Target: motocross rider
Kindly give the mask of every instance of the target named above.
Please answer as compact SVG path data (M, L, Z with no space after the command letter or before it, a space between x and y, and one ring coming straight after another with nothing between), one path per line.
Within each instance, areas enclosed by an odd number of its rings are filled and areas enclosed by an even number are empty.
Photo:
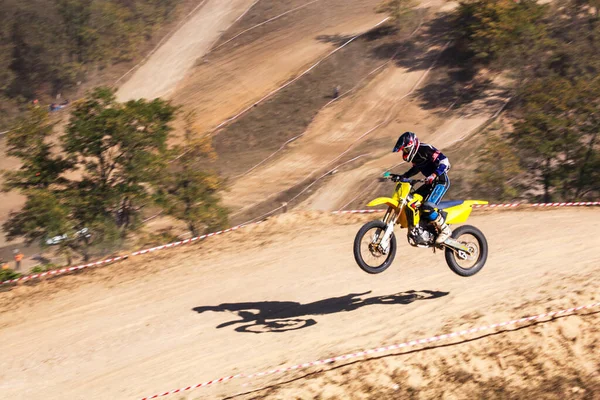
M394 148L393 152L402 152L403 159L407 162L412 162L413 167L401 175L392 175L392 179L396 182L413 176L420 172L426 177L426 183L417 189L416 193L420 194L423 198L423 203L421 207L421 213L425 219L431 222L438 232L436 240L437 245L441 244L450 237L451 231L437 205L450 187L450 181L447 175L450 165L448 158L433 146L420 142L416 135L412 132L404 132L399 138Z

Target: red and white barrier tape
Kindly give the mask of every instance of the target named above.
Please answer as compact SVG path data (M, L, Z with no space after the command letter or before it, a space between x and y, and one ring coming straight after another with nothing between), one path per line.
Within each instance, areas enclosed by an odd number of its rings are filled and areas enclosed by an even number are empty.
M94 267L118 261L126 258L129 256L118 256L115 257L87 264L66 268L48 271L42 273L34 274L18 278L1 282L0 285L21 282L47 276L58 275L69 272L80 270L87 268Z
M595 206L600 205L600 204L599 200L595 202L576 202L548 203L537 203L531 204L531 206L536 207L546 207L577 206Z
M372 349L364 350L352 353L315 361L302 363L294 365L256 373L248 374L239 374L227 376L201 383L145 397L140 400L148 400L179 393L228 381L234 379L243 378L250 379L269 375L285 373L310 367L328 364L338 361L343 361L404 348L408 348L450 339L490 330L539 320L550 317L556 317L585 309L591 309L600 306L600 302L592 304L565 309L558 311L549 312L504 322L463 330L422 339L418 339Z
M99 266L118 261L124 260L135 256L154 252L155 251L167 249L187 244L211 237L234 231L249 225L251 224L242 224L223 230L167 244L134 252L128 255L118 256L95 262L72 267L48 271L41 273L33 274L1 282L0 285L22 282L47 276L59 275L66 273Z
M544 203L534 203L530 204L524 203L514 203L498 204L476 205L472 206L475 208L512 208L520 206L539 207L556 207L587 206L596 206L600 205L600 201L596 201L594 202L566 202Z
M484 205L478 204L473 205L473 208L515 208L520 206L544 208L549 207L561 207L584 206L600 206L600 200L595 202L573 202L551 203L535 203L531 204L525 203L516 203L494 204L488 204ZM387 211L384 209L364 209L362 210L342 210L334 211L333 214L345 214L368 213L374 213Z
M505 204L476 204L471 207L476 208L512 208L517 207L521 205L525 205L526 204L514 203L509 203Z
M59 275L66 273L99 266L118 261L124 260L131 257L171 248L191 243L214 236L216 236L234 231L253 224L260 224L262 220L258 221L254 220L223 230L155 247L134 252L128 255L118 256L95 262L72 267L59 269L25 276L18 278L1 282L0 285L22 282L47 276ZM547 208L545 207L578 206L600 206L600 201L594 202L575 202L553 203L535 203L533 204L519 203L477 205L472 206L475 208L514 208L518 206L525 206ZM368 209L366 210L351 210L333 211L332 214L362 214L384 212L384 209ZM262 216L261 219L270 215L284 206L282 206ZM301 191L296 197L303 193Z

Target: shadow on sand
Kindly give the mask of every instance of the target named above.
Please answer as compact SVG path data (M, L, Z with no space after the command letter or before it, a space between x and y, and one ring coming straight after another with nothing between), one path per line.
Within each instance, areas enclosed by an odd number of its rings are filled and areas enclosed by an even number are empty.
M411 290L406 292L384 296L362 297L372 292L354 293L339 297L334 297L305 304L291 301L268 301L233 303L224 303L217 306L200 306L192 309L200 314L208 311L236 313L239 318L221 324L216 327L222 328L234 325L240 325L235 328L236 332L253 333L282 332L306 328L317 324L316 320L307 317L352 311L370 305L406 305L418 300L429 300L446 296L450 292L424 290L420 291Z

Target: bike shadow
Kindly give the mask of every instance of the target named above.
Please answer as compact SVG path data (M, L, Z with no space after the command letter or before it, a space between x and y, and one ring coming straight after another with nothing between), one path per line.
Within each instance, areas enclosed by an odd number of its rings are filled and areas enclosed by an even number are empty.
M217 306L200 306L192 309L200 314L208 311L237 313L238 319L223 323L215 327L218 329L238 324L234 331L245 333L252 333L283 332L307 328L316 324L316 320L305 317L352 311L370 305L406 305L418 300L429 300L447 296L449 292L425 290L417 291L412 290L391 295L362 298L372 292L354 293L338 297L334 297L305 304L291 301L264 301L256 302L224 303Z

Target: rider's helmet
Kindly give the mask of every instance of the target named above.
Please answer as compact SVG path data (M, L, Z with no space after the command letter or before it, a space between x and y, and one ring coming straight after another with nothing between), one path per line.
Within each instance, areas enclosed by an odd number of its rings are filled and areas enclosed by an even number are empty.
M411 163L416 154L420 144L420 142L416 135L412 132L404 132L399 138L394 148L393 152L398 152L402 151L403 160Z

